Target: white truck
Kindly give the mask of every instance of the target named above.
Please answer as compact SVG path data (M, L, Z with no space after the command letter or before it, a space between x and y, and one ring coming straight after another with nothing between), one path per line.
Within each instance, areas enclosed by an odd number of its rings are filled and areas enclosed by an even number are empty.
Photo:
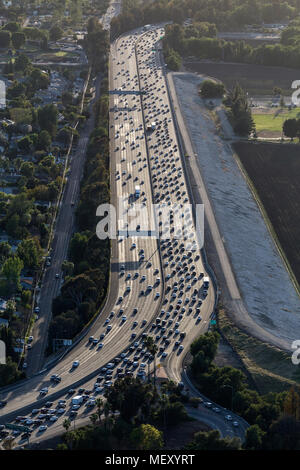
M209 277L204 277L203 280L203 285L205 289L208 289L209 285Z
M80 405L83 401L83 397L82 395L78 395L72 398L72 405Z
M141 192L140 187L138 184L136 187L135 185L135 197L136 199L140 197Z
M156 122L151 122L151 123L147 125L146 130L149 132L154 131L156 128Z

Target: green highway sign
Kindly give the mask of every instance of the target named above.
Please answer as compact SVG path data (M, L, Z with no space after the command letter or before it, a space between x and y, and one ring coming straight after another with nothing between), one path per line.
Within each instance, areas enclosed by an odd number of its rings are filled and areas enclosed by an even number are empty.
M212 325L216 325L216 321L215 320L211 320L210 323Z

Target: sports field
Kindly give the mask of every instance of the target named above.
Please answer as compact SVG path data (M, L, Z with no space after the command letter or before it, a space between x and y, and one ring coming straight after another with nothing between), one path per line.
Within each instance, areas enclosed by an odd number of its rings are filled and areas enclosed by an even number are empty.
M279 109L281 108L266 108L262 109L258 108L252 108L252 116L255 123L257 133L258 137L281 137L282 133L282 129L283 123L286 119L296 118L300 118L300 108L295 108L289 111L287 108Z

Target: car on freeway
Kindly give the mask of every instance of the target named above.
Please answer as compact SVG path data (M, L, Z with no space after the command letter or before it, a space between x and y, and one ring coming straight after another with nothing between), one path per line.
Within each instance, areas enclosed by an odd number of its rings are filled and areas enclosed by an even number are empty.
M77 368L79 366L80 362L78 360L74 360L76 361L73 361L72 366L72 368Z

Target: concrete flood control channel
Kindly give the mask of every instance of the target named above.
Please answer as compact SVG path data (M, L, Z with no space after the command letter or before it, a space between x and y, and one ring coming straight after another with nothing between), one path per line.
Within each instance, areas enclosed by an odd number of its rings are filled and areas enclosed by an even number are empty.
M241 293L251 318L261 327L283 341L287 349L291 349L291 343L300 336L300 302L297 294L250 190L240 170L231 147L228 142L224 142L216 132L215 125L198 94L197 85L204 79L193 74L185 73L174 73L173 79L181 110L196 152L201 173L208 193L214 209L216 219L229 255Z

